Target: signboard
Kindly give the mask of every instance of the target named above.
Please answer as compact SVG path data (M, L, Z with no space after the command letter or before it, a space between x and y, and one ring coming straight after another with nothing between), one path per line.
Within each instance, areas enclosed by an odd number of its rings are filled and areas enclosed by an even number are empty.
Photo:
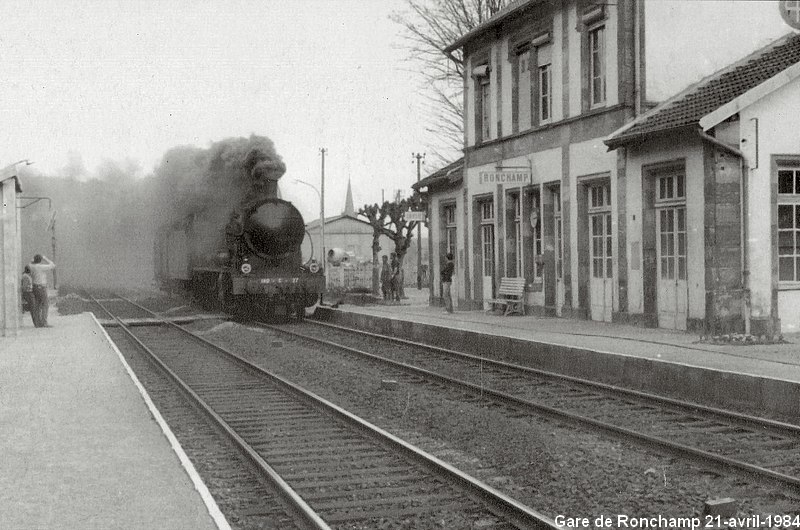
M425 222L426 220L426 211L408 211L404 213L404 219L407 221L412 222L410 221Z
M781 0L779 3L779 11L784 21L794 29L800 29L800 0Z
M510 187L518 187L530 184L532 183L531 170L522 170L520 171L480 171L478 177L478 184L499 184Z

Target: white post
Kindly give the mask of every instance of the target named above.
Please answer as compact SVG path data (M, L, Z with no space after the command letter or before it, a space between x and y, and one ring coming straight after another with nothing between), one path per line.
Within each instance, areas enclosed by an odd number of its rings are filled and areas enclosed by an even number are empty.
M324 203L325 181L325 155L328 149L324 148L320 148L321 156L321 182L320 205L321 238L322 254L322 263L323 275L325 275L327 269L326 264L327 260L327 256L325 244L325 226Z

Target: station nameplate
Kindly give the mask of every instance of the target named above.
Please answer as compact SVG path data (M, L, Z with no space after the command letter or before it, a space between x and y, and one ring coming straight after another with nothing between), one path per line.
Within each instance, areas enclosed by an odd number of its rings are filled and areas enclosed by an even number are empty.
M483 171L478 173L478 184L500 184L506 186L518 187L532 183L531 172L529 171Z
M404 219L409 222L413 221L422 222L426 221L426 212L422 211L408 211L404 213Z

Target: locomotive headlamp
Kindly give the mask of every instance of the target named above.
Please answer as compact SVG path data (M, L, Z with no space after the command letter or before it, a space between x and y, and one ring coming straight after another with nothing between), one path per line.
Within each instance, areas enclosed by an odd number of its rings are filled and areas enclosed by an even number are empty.
M310 272L315 274L316 273L320 270L320 266L319 265L316 261L312 261L309 266L309 268Z
M247 263L243 263L240 268L240 269L243 274L249 274L252 270L252 268L251 264Z

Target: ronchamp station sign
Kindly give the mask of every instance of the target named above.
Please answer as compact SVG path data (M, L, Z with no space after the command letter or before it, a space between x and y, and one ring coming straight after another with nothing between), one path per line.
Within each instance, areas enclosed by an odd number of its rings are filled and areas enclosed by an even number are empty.
M532 180L530 171L482 171L478 173L478 184L498 184L511 187L519 187L531 184Z

